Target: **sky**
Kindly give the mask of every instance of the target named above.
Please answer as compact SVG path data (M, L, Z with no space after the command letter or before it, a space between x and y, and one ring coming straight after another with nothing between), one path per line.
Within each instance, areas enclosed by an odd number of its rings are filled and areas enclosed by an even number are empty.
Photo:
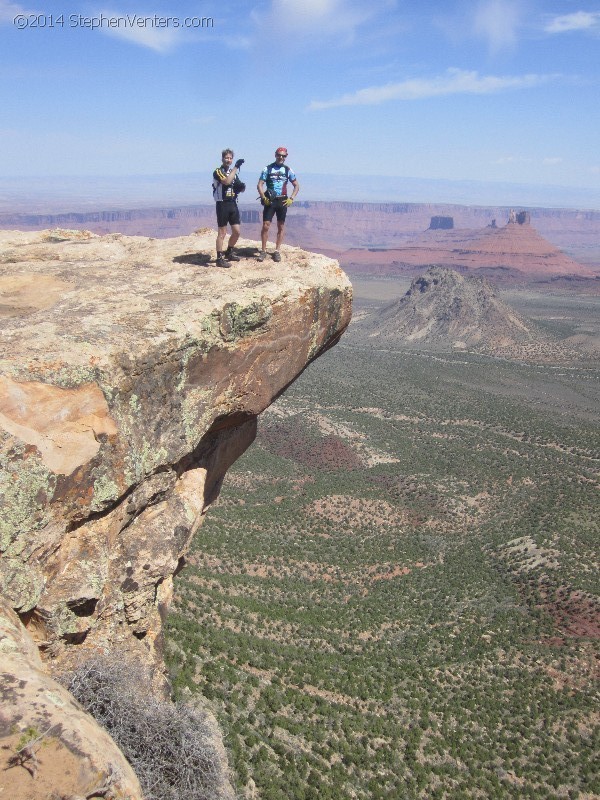
M0 0L0 176L113 176L204 172L217 167L224 146L245 159L244 174L252 177L273 158L275 148L284 144L289 150L288 162L298 174L360 175L382 186L400 176L600 189L600 0L420 0L245 0L215 1L118 0L71 2Z

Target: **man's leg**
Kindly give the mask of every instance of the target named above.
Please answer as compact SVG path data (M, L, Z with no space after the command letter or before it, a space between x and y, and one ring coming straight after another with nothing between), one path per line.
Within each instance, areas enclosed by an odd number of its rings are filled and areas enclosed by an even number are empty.
M228 243L228 250L234 247L238 240L240 235L240 224L231 225L231 234Z
M266 257L266 251L269 231L271 222L275 213L273 205L263 207L263 222L261 232L261 242L262 248L258 258L259 261L264 261Z
M266 249L269 231L270 225L270 221L264 219L261 231L261 238L262 250L265 251Z
M283 204L282 206L277 209L277 228L276 247L273 255L273 259L276 263L281 261L280 248L284 235L284 231L287 209Z
M281 221L278 220L277 228L276 249L279 252L284 236L285 220Z
M231 233L227 249L225 253L225 259L228 261L238 262L242 259L235 253L233 248L239 237L240 233L240 227L239 223L231 222Z
M223 252L224 246L224 242L227 230L227 225L222 227L218 227L218 235L216 241L216 246L217 254Z
M217 257L216 262L218 267L229 267L230 265L226 262L224 254L224 240L226 235L227 229L227 225L223 226L218 226L218 233L216 241L216 245Z

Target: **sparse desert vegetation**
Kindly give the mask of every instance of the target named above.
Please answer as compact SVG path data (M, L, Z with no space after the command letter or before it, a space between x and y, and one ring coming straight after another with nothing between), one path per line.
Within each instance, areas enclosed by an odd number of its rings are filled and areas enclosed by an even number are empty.
M261 419L257 441L229 473L220 498L198 534L188 567L176 579L176 604L168 620L166 653L176 693L182 698L199 693L209 700L221 723L240 796L269 800L459 798L587 798L599 797L598 635L600 631L598 568L599 369L596 362L572 364L525 363L466 353L445 354L374 345L355 324L335 349L316 361ZM543 300L535 298L539 318L543 318Z
M214 800L221 797L224 770L221 755L217 746L210 719L206 713L190 705L174 704L153 695L149 688L151 684L150 674L141 666L128 660L105 656L96 656L82 664L64 679L67 687L84 708L108 731L135 770L143 790L145 800ZM100 787L87 797L117 796L111 790L111 780L106 780L106 786Z

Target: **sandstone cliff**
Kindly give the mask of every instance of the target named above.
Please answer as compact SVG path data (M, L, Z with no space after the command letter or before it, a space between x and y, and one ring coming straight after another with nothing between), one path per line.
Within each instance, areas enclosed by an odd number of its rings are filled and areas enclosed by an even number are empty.
M159 240L65 231L25 232L0 232L0 312L3 322L0 368L0 483L3 507L0 522L0 589L53 669L67 667L98 648L160 665L161 616L169 606L173 574L182 566L187 548L209 504L216 498L226 470L254 439L257 416L318 354L335 343L351 319L351 286L337 264L325 257L286 247L282 264L256 263L254 243L240 242L247 257L227 271L214 267L214 231L177 239Z

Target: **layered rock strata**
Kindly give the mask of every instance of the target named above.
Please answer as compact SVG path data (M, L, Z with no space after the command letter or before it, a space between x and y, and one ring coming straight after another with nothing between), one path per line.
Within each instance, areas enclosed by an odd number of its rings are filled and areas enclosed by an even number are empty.
M343 255L344 263L358 267L375 266L380 273L399 268L411 270L436 265L465 272L478 271L482 274L488 273L498 279L507 277L512 280L555 278L559 276L575 276L591 280L596 276L592 268L578 263L542 237L530 224L527 212L520 212L512 221L499 228L495 224L481 230L466 230L462 229L444 230L433 226L424 234L406 246L374 252L367 250L350 250Z
M0 522L1 590L49 661L63 666L87 648L108 648L156 662L161 620L171 598L172 580L209 504L216 498L226 470L254 439L257 415L319 354L336 342L351 318L351 286L335 261L294 248L284 248L284 262L257 264L254 243L242 242L242 261L226 270L214 266L214 231L182 238L163 240L64 231L0 232L0 314L3 318L0 370L0 485L4 504Z

